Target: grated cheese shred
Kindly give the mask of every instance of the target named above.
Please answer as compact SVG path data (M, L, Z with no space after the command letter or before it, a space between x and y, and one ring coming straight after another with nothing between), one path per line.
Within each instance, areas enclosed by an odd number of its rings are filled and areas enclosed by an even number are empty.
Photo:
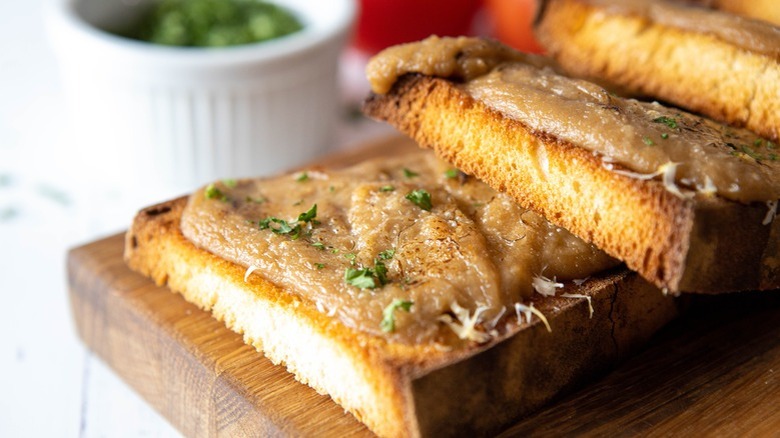
M535 290L540 294L544 296L554 296L557 288L562 288L565 286L561 283L557 283L555 276L551 279L541 275L537 275L532 280L532 285Z
M694 193L683 193L675 182L675 177L677 169L682 163L668 162L660 166L657 171L649 174L645 174L623 170L616 169L613 163L602 161L602 167L617 174L628 177L641 180L649 180L661 175L661 181L667 191L682 199L688 199L693 197ZM715 194L716 188L708 176L703 187L697 187L697 191L708 195Z
M259 268L253 265L250 265L247 269L244 276L244 282L247 282L249 277L254 271L258 269Z
M515 303L515 308L518 320L518 323L522 324L522 317L525 316L527 322L530 324L532 315L536 316L542 321L546 328L548 332L552 332L552 330L547 319L542 312L534 307L533 303L527 306L521 303Z
M591 320L594 313L594 309L592 304L592 300L591 296L580 294L575 294L565 293L567 294L562 294L561 297L567 298L571 298L586 299L588 303L589 309L589 317Z
M438 320L448 325L460 339L472 341L479 343L485 343L491 339L491 335L476 328L476 326L480 321L482 313L489 308L485 306L478 305L472 316L468 309L461 306L456 302L453 302L450 307L455 316L455 320L448 314L444 314L439 316Z
M773 201L767 201L766 204L768 208L768 211L763 221L762 220L762 225L770 225L774 220L777 215L778 205L778 199Z

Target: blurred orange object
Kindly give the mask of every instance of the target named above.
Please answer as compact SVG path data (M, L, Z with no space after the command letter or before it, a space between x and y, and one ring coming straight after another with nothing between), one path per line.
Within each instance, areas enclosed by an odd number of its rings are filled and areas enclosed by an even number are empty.
M475 15L481 6L483 0L361 0L354 43L355 47L371 54L392 45L419 40L434 34L441 36L456 36L469 34Z
M497 39L521 51L540 54L543 50L533 35L533 21L535 16L537 4L536 0L484 0L487 12L495 27L495 35Z

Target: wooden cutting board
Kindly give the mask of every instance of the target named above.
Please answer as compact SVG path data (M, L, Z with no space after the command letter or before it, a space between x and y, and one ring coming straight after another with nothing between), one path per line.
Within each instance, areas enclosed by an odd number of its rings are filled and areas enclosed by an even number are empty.
M168 290L127 269L122 259L123 236L117 235L70 250L67 260L71 307L80 338L120 376L186 436L372 436L368 430L328 398L295 381L285 369L270 362L222 324ZM507 430L504 435L606 435L696 436L717 435L780 436L780 292L767 292L696 298L689 313L656 336L648 348L599 381L587 382L579 391L561 399ZM411 147L408 141L395 138L361 150L319 161L328 165L349 164L371 156L390 153Z

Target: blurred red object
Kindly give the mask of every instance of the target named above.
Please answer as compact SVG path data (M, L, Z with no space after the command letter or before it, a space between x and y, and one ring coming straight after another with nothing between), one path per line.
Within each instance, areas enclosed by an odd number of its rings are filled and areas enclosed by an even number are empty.
M457 36L469 34L475 15L482 4L482 0L360 0L360 10L354 42L355 47L370 54L375 53L389 46L422 39L434 34L441 36Z
M485 0L485 7L494 27L495 37L501 41L521 51L532 53L542 53L543 49L533 35L533 21L536 13L537 1L533 0Z

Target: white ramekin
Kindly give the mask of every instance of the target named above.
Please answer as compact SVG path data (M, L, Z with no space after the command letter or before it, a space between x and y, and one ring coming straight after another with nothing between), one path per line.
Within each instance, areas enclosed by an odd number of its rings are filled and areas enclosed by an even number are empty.
M52 0L47 11L47 24L54 49L59 59L69 110L79 173L92 179L110 180L135 190L166 192L191 190L201 184L218 179L269 174L300 164L325 151L331 144L339 111L338 78L338 60L355 16L355 0L273 0L298 14L305 30L285 37L257 44L215 49L165 47L119 37L100 29L116 29L136 17L148 0Z

